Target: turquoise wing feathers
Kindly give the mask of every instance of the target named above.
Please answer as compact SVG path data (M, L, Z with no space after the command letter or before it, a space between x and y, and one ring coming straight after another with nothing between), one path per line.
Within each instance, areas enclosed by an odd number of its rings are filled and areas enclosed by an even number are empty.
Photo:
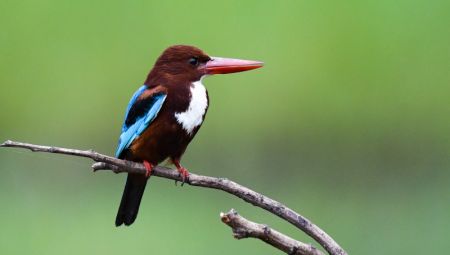
M128 105L126 111L124 123L122 127L122 131L119 140L118 146L115 153L115 157L120 157L121 153L130 146L135 139L141 135L157 116L165 100L167 95L162 93L158 93L151 96L151 97L144 100L138 100L139 96L148 88L144 85L135 92Z

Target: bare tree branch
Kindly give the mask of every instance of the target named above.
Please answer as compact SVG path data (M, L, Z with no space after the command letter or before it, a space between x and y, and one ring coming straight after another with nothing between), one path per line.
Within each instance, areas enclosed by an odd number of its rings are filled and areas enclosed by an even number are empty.
M304 232L315 240L331 255L346 255L347 253L326 233L308 219L291 209L281 203L225 178L219 178L199 175L191 173L187 182L189 185L218 189L236 196L253 205L264 209L272 213L289 222ZM0 147L16 147L29 149L34 152L43 152L63 154L90 158L98 163L93 164L94 171L101 170L111 170L116 173L122 172L139 173L145 174L146 170L143 164L119 159L98 153L92 150L80 150L49 146L37 145L12 141L7 140ZM178 181L182 181L177 171L169 168L159 166L154 168L152 175L174 180Z
M303 243L281 233L265 225L256 223L248 220L241 216L232 208L228 213L221 213L220 215L222 222L231 227L233 232L233 236L237 239L248 238L250 237L259 239L291 255L324 255L321 251L309 244Z

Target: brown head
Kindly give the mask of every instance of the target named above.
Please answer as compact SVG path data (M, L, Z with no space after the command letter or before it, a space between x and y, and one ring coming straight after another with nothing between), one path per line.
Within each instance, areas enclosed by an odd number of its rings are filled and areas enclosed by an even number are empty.
M255 69L263 66L263 62L245 60L211 57L209 56L201 50L193 46L181 45L175 45L166 49L157 60L153 68L149 74L145 83L149 86L156 85L156 83L160 83L161 79L176 80L181 80L187 82L192 82L200 80L204 75L221 74L240 72Z

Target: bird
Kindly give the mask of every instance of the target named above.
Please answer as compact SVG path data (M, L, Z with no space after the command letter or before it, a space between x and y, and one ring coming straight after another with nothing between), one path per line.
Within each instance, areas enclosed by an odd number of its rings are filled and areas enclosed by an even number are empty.
M179 173L183 182L188 181L189 173L187 169L181 165L180 160L188 145L197 133L203 122L209 106L209 97L206 89L202 82L205 77L216 74L225 74L246 71L262 67L264 62L257 61L214 57L208 55L197 47L186 45L173 45L164 50L155 63L141 87L134 93L129 102L126 111L117 148L115 152L116 158L142 163L146 170L145 174L128 173L127 179L115 221L115 226L129 226L135 221L146 185L154 167L167 160L175 166Z

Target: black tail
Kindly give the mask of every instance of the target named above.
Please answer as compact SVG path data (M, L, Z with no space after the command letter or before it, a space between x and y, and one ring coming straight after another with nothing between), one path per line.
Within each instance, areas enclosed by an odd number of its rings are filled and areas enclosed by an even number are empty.
M147 183L147 179L144 175L140 174L128 174L127 180L118 212L116 218L115 224L118 226L124 224L127 226L132 224L135 220L137 216L141 200Z

